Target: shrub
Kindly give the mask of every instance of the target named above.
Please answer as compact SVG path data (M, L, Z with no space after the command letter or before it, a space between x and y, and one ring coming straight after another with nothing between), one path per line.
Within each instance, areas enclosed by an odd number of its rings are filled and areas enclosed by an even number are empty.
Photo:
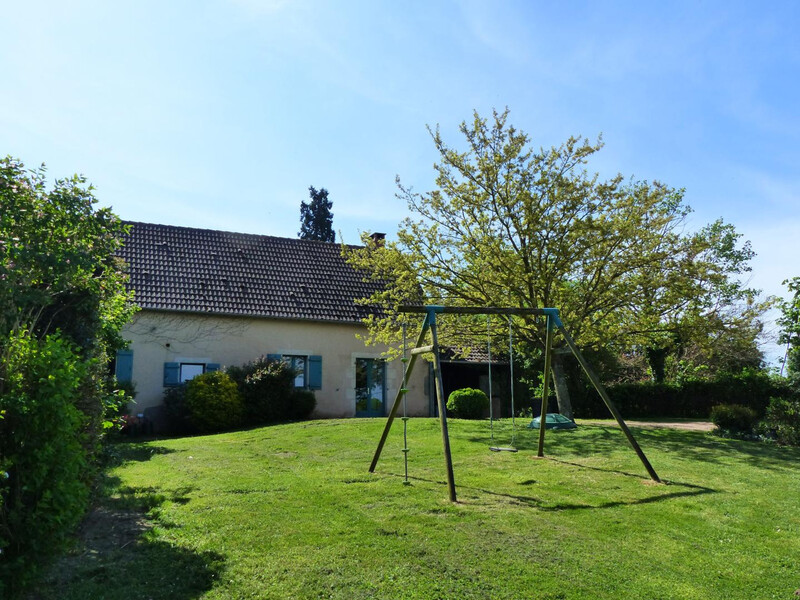
M730 405L718 405L713 407L711 411L711 420L717 427L723 430L740 433L751 432L757 420L756 412L750 408L740 405L732 404Z
M184 402L190 423L199 431L204 433L222 431L236 427L242 423L244 409L241 396L235 382L225 372L215 371L199 375L187 382Z
M789 445L800 446L800 400L796 399L772 398L767 409L766 416L763 423L764 428L774 436L778 443Z
M90 469L88 452L83 443L86 418L76 407L88 366L78 355L73 345L57 334L37 341L24 332L15 332L3 342L0 357L0 551L0 597L13 597L31 578L37 565L46 557L62 547L68 533L79 521L87 506Z
M295 372L282 360L273 360L263 357L241 366L231 366L225 371L236 382L243 397L245 414L245 422L249 425L258 425L291 420L300 420L308 418L316 406L316 399L312 391L294 387Z
M473 419L478 419L482 418L489 407L489 400L486 394L482 390L471 388L463 388L452 392L448 398L447 404L447 408L456 418Z
M291 415L293 420L304 420L309 418L316 406L316 398L314 392L310 390L296 388L292 394L291 403L292 408Z

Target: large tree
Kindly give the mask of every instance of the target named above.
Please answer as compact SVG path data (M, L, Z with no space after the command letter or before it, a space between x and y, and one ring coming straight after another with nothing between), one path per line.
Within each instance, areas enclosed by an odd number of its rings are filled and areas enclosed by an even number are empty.
M298 236L302 239L330 242L335 242L335 233L332 227L333 214L331 213L332 201L328 200L328 191L324 188L317 190L311 185L309 189L310 203L301 202L301 229Z
M365 237L366 248L349 252L351 264L388 283L387 289L367 300L384 306L387 316L370 320L371 340L389 341L396 334L397 306L411 299L443 304L534 308L557 307L576 341L584 347L609 347L613 349L661 347L679 324L714 311L724 286L735 287L728 296L741 296L742 289L729 276L736 271L722 254L732 228L719 222L694 235L684 234L690 209L683 202L683 191L658 182L629 180L620 175L607 180L586 171L588 159L601 149L603 143L572 137L559 147L535 149L527 135L508 124L508 110L485 119L475 113L472 122L460 125L467 145L463 151L446 144L438 129L429 129L440 158L435 165L436 189L421 195L397 182L412 215L401 223L396 244L374 245ZM561 413L572 416L563 374L563 354L556 350L553 366ZM541 345L546 331L542 320L530 319L517 323L520 340ZM456 335L465 328L461 321L458 328L443 331L444 339L462 347L470 344Z

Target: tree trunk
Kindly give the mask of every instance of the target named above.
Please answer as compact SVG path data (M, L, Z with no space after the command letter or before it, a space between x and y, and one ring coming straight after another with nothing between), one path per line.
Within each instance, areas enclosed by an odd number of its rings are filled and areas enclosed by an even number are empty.
M554 350L552 357L552 362L551 367L556 395L560 414L572 420L574 419L569 392L566 379L563 363L563 354Z
M656 383L663 383L666 378L666 359L669 352L667 348L655 348L651 347L646 349L647 359L652 372L653 378Z

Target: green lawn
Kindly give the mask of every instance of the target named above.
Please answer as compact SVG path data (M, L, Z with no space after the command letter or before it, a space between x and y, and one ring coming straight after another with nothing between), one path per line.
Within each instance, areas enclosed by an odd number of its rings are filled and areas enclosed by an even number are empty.
M337 598L538 598L745 599L792 598L800 579L800 450L719 439L704 433L659 429L632 429L666 486L652 484L619 430L607 424L585 425L573 432L548 433L547 460L535 460L536 430L518 433L519 454L488 452L488 422L450 421L450 429L459 504L448 502L438 420L413 418L409 423L411 485L403 486L402 424L397 421L375 475L366 472L384 421L351 419L291 424L213 436L117 444L121 464L109 471L105 509L115 515L135 506L148 511L153 527L136 539L109 545L101 552L81 547L34 595L42 599Z

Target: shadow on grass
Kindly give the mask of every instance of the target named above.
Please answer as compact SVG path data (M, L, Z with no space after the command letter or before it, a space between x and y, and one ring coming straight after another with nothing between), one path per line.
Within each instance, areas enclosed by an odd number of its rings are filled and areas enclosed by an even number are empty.
M103 598L107 600L125 600L129 598L148 598L152 600L188 600L201 597L218 579L224 567L224 557L214 552L196 552L156 538L152 531L154 517L162 528L168 528L172 524L159 521L158 509L164 502L187 503L194 488L186 487L166 491L153 486L141 487L123 486L118 478L105 475L99 494L99 504L93 508L80 527L75 549L54 564L38 586L27 596L27 600L68 600L90 598Z
M694 497L709 494L719 493L718 490L693 484L672 481L667 484L671 488L684 488L672 492L656 494L642 498L621 501L606 501L593 504L588 503L580 504L567 503L549 504L534 496L497 492L478 487L456 484L456 490L466 490L495 497L503 498L514 503L550 512L574 510L599 509L613 508L623 506L632 506L672 500L679 498ZM569 463L564 464L625 475L648 481L647 478L635 475ZM447 485L445 481L436 481L424 478L409 476L408 479L432 484ZM536 481L528 480L517 485L526 486L532 485ZM654 490L663 490L662 485L654 488ZM398 474L389 474L394 477L404 477Z
M190 600L203 596L219 578L224 568L224 558L215 552L196 552L170 544L164 541L147 539L146 533L143 538L109 551L99 552L95 549L87 548L79 555L62 559L54 570L55 574L46 580L29 596L29 600L74 600L92 598L104 598L110 600L133 598L147 598L153 600Z
M796 470L800 457L800 449L782 447L765 443L727 439L713 436L708 433L665 428L631 427L632 434L647 455L651 451L669 453L689 460L717 464L727 464L731 459L757 463L760 468L776 470ZM613 452L632 450L620 429L614 425L582 424L577 430L557 431L546 431L545 452L547 456L582 456L607 455ZM524 430L516 434L515 446L518 450L535 453L538 449L538 430ZM488 444L490 438L477 436L473 435L466 438L471 442Z
M130 462L144 462L149 460L156 455L164 455L174 453L175 450L161 446L156 446L144 442L116 441L109 444L105 449L104 464L105 468L111 468L118 467Z

